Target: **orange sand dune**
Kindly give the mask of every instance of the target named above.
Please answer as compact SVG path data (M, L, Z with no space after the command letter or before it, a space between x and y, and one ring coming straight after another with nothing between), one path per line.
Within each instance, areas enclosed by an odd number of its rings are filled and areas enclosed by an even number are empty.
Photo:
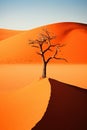
M45 79L40 80L33 83L23 88L21 88L14 90L6 90L0 91L0 130L47 130L59 130L57 129L64 130L72 130L70 129L77 130L86 130L85 127L87 126L86 123L86 119L87 117L86 112L87 108L86 104L87 98L87 91L86 89L82 89L78 87L67 84L51 79L49 79L45 78ZM36 126L34 125L39 121L40 121Z
M50 82L49 84L48 79L43 79L45 80L37 81L35 82L30 85L20 89L14 90L8 90L0 91L0 130L31 130L32 127L41 119L43 115L46 110L50 96Z
M45 26L37 28L32 30L26 31L20 34L18 34L8 39L4 40L0 42L0 63L36 63L41 62L41 58L34 52L36 52L36 48L33 48L28 45L28 40L36 38L40 32L42 32L43 27L49 29L47 30L55 34L57 37L54 42L56 43L61 42L65 44L66 44L66 46L62 48L62 51L60 55L61 57L65 57L69 62L70 63L87 63L87 24L76 23L70 22L66 22L64 23L58 23ZM57 64L60 61L56 61Z
M67 84L51 79L49 79L51 86L51 95L49 103L46 111L43 117L36 125L32 130L87 130L87 90L79 88L79 87L74 86Z
M19 34L20 33L24 31L18 31L5 29L0 29L0 41L8 38L15 35Z

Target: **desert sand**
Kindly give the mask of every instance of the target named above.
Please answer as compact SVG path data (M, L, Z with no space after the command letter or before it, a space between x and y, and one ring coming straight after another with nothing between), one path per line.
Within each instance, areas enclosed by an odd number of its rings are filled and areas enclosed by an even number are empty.
M41 81L39 80L37 81L32 83L31 85L26 86L23 88L18 89L14 90L8 90L0 91L0 130L31 130L31 129L42 117L47 108L50 97L51 90L50 88L50 84L47 78L42 80Z
M0 29L0 41L3 40L4 40L18 34L24 32L22 31L14 30L4 29Z
M31 129L33 130L86 130L87 128L87 96L87 90L79 88L78 87L69 85L70 84L65 84L61 82L51 79L49 79L51 86L51 95L50 100L48 105L47 110L44 115L42 119L38 122L34 128Z
M8 90L13 90L23 88L23 87L28 85L35 81L37 81L42 75L42 66L43 68L42 64L18 64L20 65L16 64L13 65L9 64L11 65L7 64L9 65L0 65L0 90L2 91L6 90L10 89ZM72 85L78 86L82 88L86 88L87 90L87 65L85 64L71 64L73 65L65 64L66 65L60 64L53 65L48 64L47 69L47 77L50 77L59 81L71 84Z
M0 29L0 87L0 130L29 130L33 129L42 130L51 130L50 127L54 130L85 130L86 122L85 123L87 117L86 112L87 108L86 104L87 100L87 78L86 80L87 74L87 24L76 23L70 22L64 23L59 23L48 25L34 29L25 31L18 31L12 30ZM44 28L49 29L47 30L53 33L58 37L54 41L54 43L63 43L67 45L62 48L60 55L68 60L68 64L63 61L54 60L48 64L47 69L47 77L51 77L52 79L47 78L45 79L40 79L42 72L42 62L40 57L36 53L37 50L28 45L30 39L36 39L38 35ZM47 56L50 54L48 52Z
M68 130L72 129L77 130L77 129L82 130L86 130L87 127L86 122L87 116L86 112L87 108L86 101L87 103L87 90L78 87L63 83L53 79L46 78L44 79L39 79L38 81L34 82L30 85L26 86L23 88L18 89L14 90L9 90L0 91L0 129L3 130L32 130L39 130L43 129L48 130L59 130Z
M10 37L6 39L0 41L0 63L35 63L41 63L41 59L40 58L35 52L36 52L36 48L32 48L28 43L29 43L29 40L37 38L39 33L41 33L43 29L48 29L48 31L54 33L55 36L56 34L56 40L55 38L54 43L62 43L66 44L66 46L62 48L62 53L61 51L60 56L65 58L67 59L69 63L75 63L75 64L79 63L86 64L87 62L87 42L87 26L86 24L76 23L68 22L64 22L66 23L58 23L45 26L34 29L28 31L28 30L18 34ZM52 62L58 63L60 62L57 59L56 62L54 61Z

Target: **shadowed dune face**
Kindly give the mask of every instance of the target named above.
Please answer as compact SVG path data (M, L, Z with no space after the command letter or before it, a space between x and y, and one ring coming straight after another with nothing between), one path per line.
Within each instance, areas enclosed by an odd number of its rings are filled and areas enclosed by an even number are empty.
M74 23L59 23L55 24L49 25L46 26L23 32L8 38L9 39L7 39L0 41L0 63L41 63L41 58L35 52L37 51L36 48L33 48L28 45L28 40L33 39L34 39L42 32L43 28L45 28L49 30L47 31L54 33L57 37L54 41L54 43L56 43L60 42L66 44L66 46L62 48L62 53L61 51L60 56L66 58L69 62L70 63L87 63L87 51L86 53L87 47L87 26L86 24ZM11 35L10 31L6 37L8 37L10 33L10 37ZM3 36L0 37L5 37L5 35L6 34L2 33ZM57 61L56 59L56 63L59 63L58 59ZM14 33L15 32L12 32L12 36ZM49 55L49 54L50 53L46 54ZM53 61L54 63L54 60Z
M87 128L87 90L83 89L73 86L63 83L57 81L52 79L49 79L51 86L51 97L48 105L47 110L44 115L42 119L38 122L34 128L31 129L33 130L86 130Z
M18 31L5 29L0 29L0 41L3 40L4 40L18 34L24 31Z
M0 130L31 130L32 127L41 119L43 115L46 110L48 103L48 102L50 98L50 84L47 78L46 79L40 80L31 84L31 85L25 87L20 89L11 91L11 90L0 91Z

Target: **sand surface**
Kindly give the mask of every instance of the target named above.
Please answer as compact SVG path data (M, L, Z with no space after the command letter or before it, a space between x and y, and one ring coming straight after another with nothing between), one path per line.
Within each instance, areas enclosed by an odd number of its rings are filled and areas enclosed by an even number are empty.
M87 90L85 89L79 88L75 86L63 83L53 79L49 79L51 86L51 95L49 103L46 111L43 117L32 129L33 130L87 130L87 112L86 114L87 108Z
M33 82L37 80L41 77L42 73L42 65L40 64L29 64L25 65L23 64L19 65L15 64L17 65L0 65L0 90L13 89L23 88L24 86L28 85ZM62 65L58 64L56 65L52 65L48 64L47 69L47 77L50 77L63 82L78 86L84 88L86 88L87 90L87 66L86 64L80 65L82 64L78 65L79 64L75 65L71 65L67 64L68 65Z
M40 81L34 82L30 85L24 87L17 90L13 90L9 91L9 90L4 91L0 91L0 130L31 130L31 129L42 117L44 113L45 112L48 105L48 102L50 98L50 82L49 84L48 79L45 79Z
M40 80L40 79L42 72L42 65L40 64L36 64L26 65L22 64L16 65L18 64L14 65L0 65L0 129L3 130L27 130L31 130L36 123L41 119L45 112L48 105L48 102L50 98L50 94L51 90L50 88L50 84L48 81L48 79ZM87 79L86 81L87 73L87 65L60 65L56 64L58 65L48 65L47 70L47 76L58 80L66 83L78 86L78 87L87 89Z

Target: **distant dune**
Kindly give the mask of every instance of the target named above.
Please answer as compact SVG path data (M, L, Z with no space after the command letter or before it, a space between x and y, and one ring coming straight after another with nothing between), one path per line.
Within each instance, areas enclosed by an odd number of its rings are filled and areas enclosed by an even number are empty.
M32 130L87 130L87 91L86 89L82 89L78 87L67 84L51 79L49 79L49 81L51 85L51 95L49 103L46 111L43 117L42 118L36 125Z
M31 48L28 44L28 42L30 39L34 39L39 35L37 34L41 33L43 28L45 28L49 31L55 34L57 37L54 42L56 43L60 42L66 44L66 46L62 48L62 52L61 52L60 56L66 58L69 62L70 63L87 63L87 24L76 23L72 22L66 22L64 23L58 23L44 26L34 29L28 31L20 32L22 33L15 31L1 31L0 34L1 34L0 39L5 39L0 41L0 63L41 63L41 58L34 52L36 52L35 48ZM56 63L58 63L60 62L56 60Z
M12 36L16 35L24 31L19 31L6 29L0 29L0 41L3 40L4 40L11 37Z

